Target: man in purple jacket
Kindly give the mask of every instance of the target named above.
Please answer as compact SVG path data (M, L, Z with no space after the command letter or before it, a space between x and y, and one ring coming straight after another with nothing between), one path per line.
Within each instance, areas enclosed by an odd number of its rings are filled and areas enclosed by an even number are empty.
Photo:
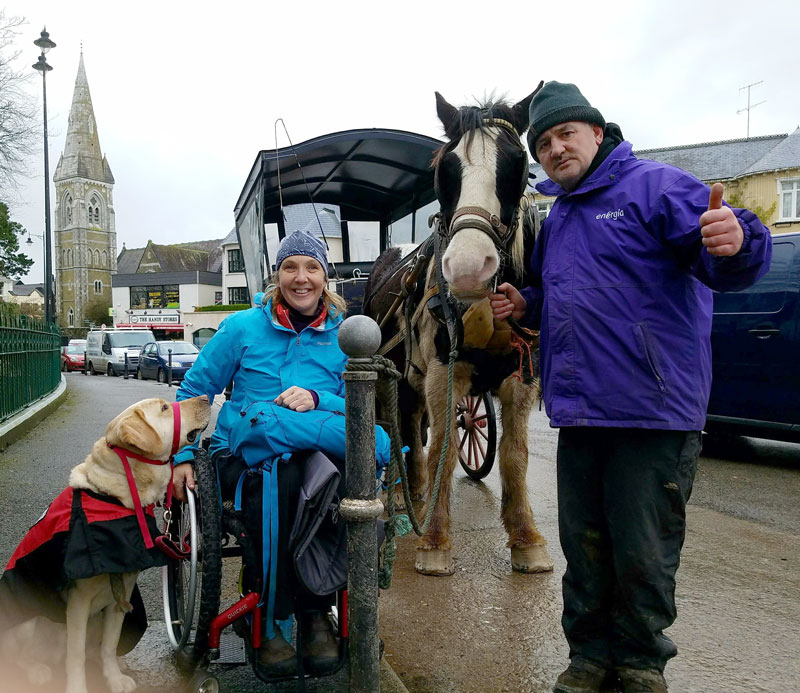
M539 331L543 397L551 425L559 428L557 463L560 541L568 563L563 580L564 609L562 623L570 648L570 665L557 679L554 692L585 693L600 691L618 676L625 693L666 692L663 669L678 649L662 631L675 621L675 578L685 533L685 510L694 478L711 382L712 291L743 290L767 272L771 257L770 232L753 213L723 204L721 183L711 188L679 168L636 158L617 125L606 121L574 85L550 81L535 95L530 107L529 149L551 179L536 186L543 195L557 197L538 237L531 259L532 284L521 291L505 283L491 299L495 318L512 317Z

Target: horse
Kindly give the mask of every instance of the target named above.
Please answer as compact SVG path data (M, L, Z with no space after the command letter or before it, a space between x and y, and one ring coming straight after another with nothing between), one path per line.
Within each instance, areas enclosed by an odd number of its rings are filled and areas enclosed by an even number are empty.
M499 464L502 481L502 521L507 532L513 570L529 573L553 570L545 540L535 527L526 484L528 453L527 421L539 389L532 354L538 342L535 334L492 318L488 296L496 286L506 281L521 287L533 240L533 219L525 191L528 178L528 157L520 138L528 126L528 109L535 92L512 106L502 101L455 108L436 91L436 108L448 141L433 154L434 184L441 211L432 218L437 228L412 256L402 259L399 248L388 249L376 261L365 288L364 312L382 324L383 352L392 359L404 375L399 393L402 437L410 447L407 463L412 499L422 501L427 486L429 507L432 488L448 425L450 439L429 526L416 545L415 569L425 575L451 575L454 571L450 533L450 501L453 472L459 455L455 441L455 405L464 395L490 392L501 400L503 430L499 448ZM426 413L431 433L426 469L421 427ZM448 411L448 371L452 356L452 405Z

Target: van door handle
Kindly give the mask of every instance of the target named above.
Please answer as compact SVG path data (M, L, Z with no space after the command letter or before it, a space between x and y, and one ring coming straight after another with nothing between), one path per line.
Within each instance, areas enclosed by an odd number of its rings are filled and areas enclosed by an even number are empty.
M764 340L780 334L780 329L770 328L757 328L747 331L754 336L758 339Z

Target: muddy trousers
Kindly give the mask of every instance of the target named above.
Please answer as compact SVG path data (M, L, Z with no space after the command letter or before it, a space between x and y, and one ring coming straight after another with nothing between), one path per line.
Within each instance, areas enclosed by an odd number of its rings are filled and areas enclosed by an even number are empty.
M562 584L564 604L562 624L570 649L570 658L581 657L605 667L664 668L666 661L678 652L674 644L663 632L676 619L675 578L685 534L685 510L692 488L700 447L700 432L610 428L572 427L560 428L557 457L558 509L560 542L568 563Z

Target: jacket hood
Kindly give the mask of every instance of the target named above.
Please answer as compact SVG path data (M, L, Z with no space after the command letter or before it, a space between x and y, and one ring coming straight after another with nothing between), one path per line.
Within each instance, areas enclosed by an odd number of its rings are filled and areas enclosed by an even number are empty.
M581 194L608 185L612 185L616 179L616 173L625 161L633 157L631 143L623 140L608 156L592 174L587 178L573 191L569 193L556 183L549 179L535 186L537 191L548 197L558 197L570 194Z

